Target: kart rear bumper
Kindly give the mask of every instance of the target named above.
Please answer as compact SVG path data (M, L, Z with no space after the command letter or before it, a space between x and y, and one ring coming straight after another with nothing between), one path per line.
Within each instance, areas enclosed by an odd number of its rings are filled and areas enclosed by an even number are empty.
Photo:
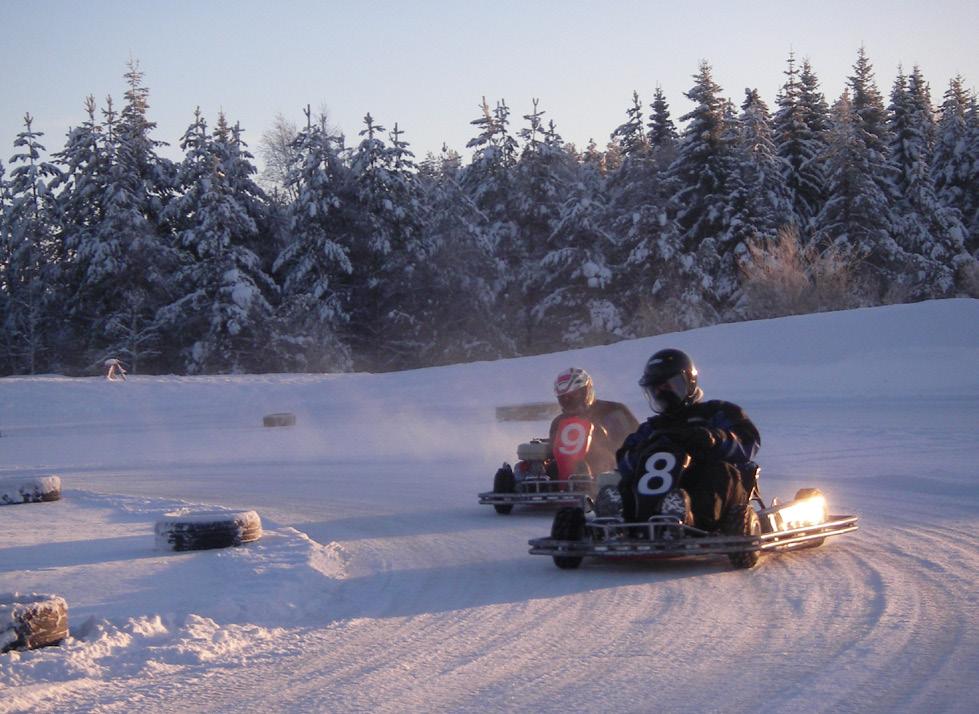
M582 505L592 498L596 487L595 480L590 477L575 477L566 480L528 479L520 482L515 492L486 492L478 494L479 503L493 505L538 504L565 505L571 506Z
M590 498L590 494L586 492L566 491L556 491L542 492L510 493L485 492L478 495L479 503L492 505L515 504L544 504L573 506L581 505Z

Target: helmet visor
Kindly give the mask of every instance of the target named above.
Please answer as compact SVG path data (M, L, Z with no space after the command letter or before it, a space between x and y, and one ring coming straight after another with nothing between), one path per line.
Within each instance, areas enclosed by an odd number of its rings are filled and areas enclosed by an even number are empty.
M588 390L585 388L580 388L568 393L562 394L557 397L560 406L563 412L568 413L579 413L584 411L587 405L587 398Z
M687 398L688 385L686 377L682 372L673 376L665 381L650 385L642 385L648 401L651 407L655 412L660 413L679 407Z

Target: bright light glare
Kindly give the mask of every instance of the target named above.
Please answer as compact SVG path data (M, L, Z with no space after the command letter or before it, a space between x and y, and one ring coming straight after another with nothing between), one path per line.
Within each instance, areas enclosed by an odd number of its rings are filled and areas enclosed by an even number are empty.
M827 507L825 496L817 495L796 501L779 510L786 527L791 528L818 524L826 521Z

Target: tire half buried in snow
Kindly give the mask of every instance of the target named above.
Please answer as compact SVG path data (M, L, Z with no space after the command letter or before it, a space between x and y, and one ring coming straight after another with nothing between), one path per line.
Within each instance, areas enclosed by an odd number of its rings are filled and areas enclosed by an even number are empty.
M31 593L0 593L0 653L16 649L31 649L58 644L68 636L68 618L66 601L60 596Z
M214 511L163 518L155 524L155 535L158 548L179 551L214 549L241 545L258 540L262 535L261 521L256 511Z
M42 476L20 476L0 478L0 505L6 505L59 500L61 496L61 478L52 474Z

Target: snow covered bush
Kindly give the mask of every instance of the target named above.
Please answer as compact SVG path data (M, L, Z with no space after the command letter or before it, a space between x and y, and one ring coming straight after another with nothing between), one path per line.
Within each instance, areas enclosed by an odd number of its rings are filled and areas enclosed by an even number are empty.
M832 246L819 252L815 244L801 245L796 228L781 228L775 241L769 244L748 241L748 255L741 266L743 281L738 310L747 320L794 314L802 314L855 307L863 303L863 291L855 275L851 251Z
M968 297L979 298L979 260L975 260L965 263L959 268L959 273L958 278L962 294Z

